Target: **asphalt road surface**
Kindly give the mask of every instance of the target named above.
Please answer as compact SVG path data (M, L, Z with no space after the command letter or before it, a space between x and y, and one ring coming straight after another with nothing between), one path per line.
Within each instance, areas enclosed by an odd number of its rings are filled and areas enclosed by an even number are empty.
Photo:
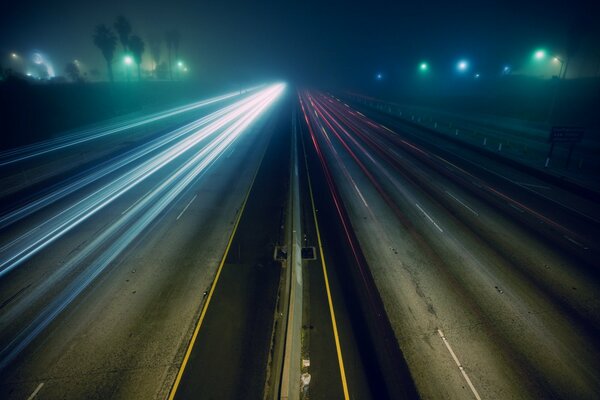
M416 132L370 118L331 96L316 92L303 92L305 114L315 133L315 141L324 154L365 257L419 394L422 398L596 398L600 392L599 355L597 342L599 317L598 300L597 223L583 215L585 208L573 211L507 180L500 179L488 170L485 163L468 163L461 152L428 143ZM504 175L515 171L495 170Z
M143 117L120 121L0 155L0 398L21 399L46 398L263 398L269 387L276 327L283 321L279 312L285 268L273 258L275 246L283 244L289 186L291 129L297 126L303 246L315 249L314 256L303 260L302 371L311 377L300 397L304 399L435 398L593 399L600 397L600 335L599 210L595 202L450 142L445 142L391 116L351 107L329 94L270 85Z
M204 300L203 293L210 287L242 203L272 133L281 87L270 87L240 98L225 112L191 126L177 122L162 138L177 138L148 149L153 142L143 143L144 154L117 153L108 166L127 161L114 170L104 170L105 163L32 197L54 194L53 201L4 227L1 233L2 247L0 337L2 345L2 369L0 377L0 398L27 398L34 393L45 398L165 398L173 384ZM85 184L75 190L67 190L77 178L86 179ZM105 144L102 137L92 142L100 149ZM16 212L14 207L3 215Z

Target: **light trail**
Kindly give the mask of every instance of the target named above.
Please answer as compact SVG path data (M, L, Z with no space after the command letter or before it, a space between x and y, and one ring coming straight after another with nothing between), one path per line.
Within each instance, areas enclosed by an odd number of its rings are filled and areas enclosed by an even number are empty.
M0 152L0 167L16 163L55 151L131 129L142 126L177 115L191 111L241 95L241 92L234 92L163 111L121 122L111 123L107 125L89 129L56 138L9 150ZM244 93L251 91L257 90L260 86L247 89Z
M77 177L73 182L64 182L51 192L35 200L5 214L0 217L0 229L5 227L53 203L102 178L114 172L175 141L183 137L192 133L199 128L225 115L251 100L243 100L214 112L200 119L187 124L164 135L112 159L105 162L96 168L98 170L86 172Z
M174 144L131 170L123 173L117 178L42 223L32 231L26 233L14 240L8 245L3 247L0 256L0 278L84 221L125 193L201 142L237 120L247 115L254 115L253 110L260 106L266 98L271 98L275 92L279 94L283 89L283 85L275 85L259 92L229 107L229 112L214 120L206 126ZM222 134L212 141L206 148L213 148L222 139Z
M189 185L203 175L271 104L280 96L286 86L279 84L268 88L255 95L250 103L233 112L237 118L232 121L230 116L224 116L228 125L202 149L195 153L173 173L166 176L161 183L132 207L130 211L121 216L66 263L45 280L39 288L26 299L21 299L9 310L0 317L0 326L7 326L11 320L28 308L32 302L39 301L46 292L52 288L54 282L70 273L78 266L85 266L83 271L72 281L23 329L0 351L0 369L6 368L15 357L34 339L120 255ZM93 255L101 249L105 249L97 256Z

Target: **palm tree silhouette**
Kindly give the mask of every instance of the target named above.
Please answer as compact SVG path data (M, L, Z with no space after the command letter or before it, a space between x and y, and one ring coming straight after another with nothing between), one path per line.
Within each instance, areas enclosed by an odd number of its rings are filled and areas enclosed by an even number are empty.
M170 79L173 80L172 63L171 55L173 50L175 53L175 59L178 60L178 53L181 36L177 30L171 30L166 33L166 40L168 52L168 59Z
M153 59L154 65L153 71L156 78L159 63L160 63L161 50L161 46L162 44L160 40L157 40L154 36L149 42L149 49Z
M119 16L114 24L114 27L117 32L120 41L124 52L127 52L129 48L129 36L132 30L130 22L123 16Z
M129 38L129 48L132 54L134 60L137 65L138 75L138 80L142 81L141 80L141 69L142 55L145 49L145 45L142 39L138 35L134 35Z
M110 81L114 83L114 79L112 67L112 62L117 43L117 38L115 34L104 24L99 24L96 28L93 35L93 39L94 43L101 51L104 57L107 64L107 68Z

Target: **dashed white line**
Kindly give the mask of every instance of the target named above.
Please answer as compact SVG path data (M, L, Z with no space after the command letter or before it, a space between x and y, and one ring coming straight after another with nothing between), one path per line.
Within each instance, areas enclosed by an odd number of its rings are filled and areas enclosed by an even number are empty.
M35 397L42 388L44 385L43 381L42 383L39 384L34 391L28 398L27 400L31 400L35 398Z
M459 199L452 194L450 192L446 191L447 194L470 211L476 216L478 216L478 213Z
M563 235L563 237L567 240L584 249L584 250L588 250L589 248L583 244L573 239L566 235Z
M417 207L426 217L439 231L443 233L443 231L437 223L424 211L418 203L415 203Z
M122 215L124 215L125 214L147 196L153 190L151 190L146 193L146 194L141 197L124 211L123 210Z
M521 208L511 203L509 203L510 206L518 211L522 213L524 213L524 210Z
M512 181L516 184L520 186L532 187L533 188L544 189L548 190L552 189L548 186L536 184L522 182Z
M191 204L195 199L197 197L197 193L189 202L177 217L176 220L179 220L180 218L185 212Z
M452 357L461 372L467 383L472 392L477 400L481 400L481 398L471 381L468 375L461 364L456 355L452 349L448 341L441 330L437 329L438 333Z

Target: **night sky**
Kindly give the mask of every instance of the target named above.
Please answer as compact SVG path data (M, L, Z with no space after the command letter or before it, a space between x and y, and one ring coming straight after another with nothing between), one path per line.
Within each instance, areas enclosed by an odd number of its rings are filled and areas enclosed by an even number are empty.
M47 54L60 74L68 60L76 59L105 73L102 58L91 38L94 27L101 22L112 26L118 14L130 19L134 32L146 40L163 39L167 30L177 28L182 36L180 55L190 66L193 76L213 76L225 79L293 79L316 82L351 82L376 73L400 73L424 59L433 64L451 66L460 57L467 57L483 69L506 63L516 65L536 47L543 46L560 51L564 48L569 27L586 16L588 20L598 20L598 9L594 9L593 1L472 1L452 2L430 1L409 2L337 1L199 1L181 0L159 1L148 0L108 1L94 3L77 0L29 0L4 6L0 18L0 49L5 54L14 51L25 53L37 49ZM148 50L144 57L151 59Z

